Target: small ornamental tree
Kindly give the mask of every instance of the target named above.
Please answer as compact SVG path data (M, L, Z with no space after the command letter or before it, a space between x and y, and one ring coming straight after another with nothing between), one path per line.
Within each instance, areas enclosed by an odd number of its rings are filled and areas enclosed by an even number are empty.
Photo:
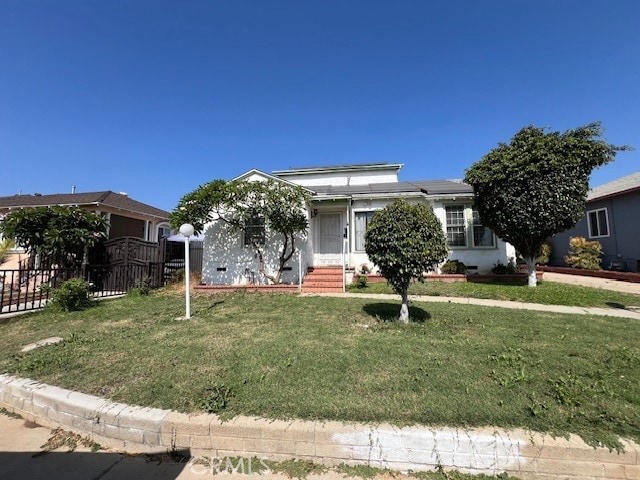
M24 248L31 254L40 254L46 256L52 263L65 267L79 266L85 260L89 250L107 238L107 220L101 216L77 207L61 206L27 208L10 212L0 223L0 232L6 238L13 238L18 246Z
M474 188L475 204L483 223L494 231L498 237L513 245L526 262L528 270L529 286L536 286L536 260L546 239L573 226L583 216L590 174L596 168L613 161L617 152L630 149L611 145L602 138L602 127L598 122L571 130L546 133L544 129L532 126L521 129L508 144L501 143L466 171L465 181Z
M197 188L183 197L170 216L172 227L177 228L184 223L190 223L194 226L196 234L202 232L206 223L213 221L220 221L230 226L233 233L244 232L245 240L250 243L259 260L259 271L274 284L281 283L286 262L290 260L295 252L295 236L306 233L308 224L304 209L309 197L306 190L301 187L273 181L233 181L215 180ZM263 227L280 236L279 256L277 265L269 267L265 264L264 253L264 237L258 231Z
M423 273L432 269L447 258L448 252L445 235L441 224L429 206L422 204L410 204L403 200L398 200L375 213L365 233L365 250L372 262L377 265L380 271L394 290L403 299L399 319L406 324L409 320L408 301L408 289L413 278L424 282Z

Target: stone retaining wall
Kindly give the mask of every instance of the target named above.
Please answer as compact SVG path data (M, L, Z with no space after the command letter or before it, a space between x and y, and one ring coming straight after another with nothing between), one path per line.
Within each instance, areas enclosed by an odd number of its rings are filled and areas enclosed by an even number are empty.
M0 406L47 427L61 427L88 437L104 446L133 453L177 450L188 451L191 456L224 457L256 457L270 460L305 459L331 466L342 464L366 464L376 467L399 470L428 471L438 466L470 473L500 474L505 471L522 479L640 479L640 445L624 441L625 452L620 454L602 448L594 449L575 436L568 439L556 438L522 430L403 427L334 422L289 421L242 417L223 422L217 416L204 414L188 415L166 410L131 406L21 378L0 374Z

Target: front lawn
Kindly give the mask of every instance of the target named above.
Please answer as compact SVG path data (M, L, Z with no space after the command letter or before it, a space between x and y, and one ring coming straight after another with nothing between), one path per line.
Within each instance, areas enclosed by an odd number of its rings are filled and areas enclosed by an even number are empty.
M564 305L585 307L622 308L632 306L640 307L640 295L631 294L596 288L542 281L534 289L524 285L496 284L489 284L466 282L447 283L443 282L429 282L421 283L417 282L411 285L409 291L409 295L419 295L465 297L516 301L532 303ZM370 283L364 288L358 288L354 285L348 286L348 291L352 293L394 293L391 288L386 282Z
M592 316L575 316L449 304L413 304L410 311L414 322L406 326L390 321L398 315L399 303L368 299L246 294L195 297L192 321L175 320L184 314L183 297L159 292L149 297L131 297L103 302L86 311L64 314L50 311L12 318L0 323L0 372L15 374L125 402L188 412L203 409L230 415L241 414L283 418L326 419L468 427L488 425L499 427L521 427L559 433L575 432L589 440L614 445L618 435L640 442L640 321ZM22 354L21 346L51 336L62 336L66 342Z

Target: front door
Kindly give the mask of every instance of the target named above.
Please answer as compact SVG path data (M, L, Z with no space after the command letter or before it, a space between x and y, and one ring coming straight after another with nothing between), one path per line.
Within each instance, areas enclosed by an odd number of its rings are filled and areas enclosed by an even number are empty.
M339 213L319 213L317 217L317 223L318 247L314 257L314 266L325 265L340 265L342 258L342 244L343 240L341 214Z

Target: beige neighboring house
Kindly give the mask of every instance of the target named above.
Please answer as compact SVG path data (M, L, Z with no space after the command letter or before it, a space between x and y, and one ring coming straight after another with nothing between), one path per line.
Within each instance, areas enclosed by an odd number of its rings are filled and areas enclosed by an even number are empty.
M127 236L154 242L171 234L170 226L168 222L169 212L163 210L130 198L127 194L110 191L99 191L97 192L81 192L81 193L17 195L0 197L0 221L10 212L19 209L47 206L77 206L105 216L109 223L109 239ZM8 261L16 261L17 254L13 258ZM20 254L20 250L16 249L15 253Z

